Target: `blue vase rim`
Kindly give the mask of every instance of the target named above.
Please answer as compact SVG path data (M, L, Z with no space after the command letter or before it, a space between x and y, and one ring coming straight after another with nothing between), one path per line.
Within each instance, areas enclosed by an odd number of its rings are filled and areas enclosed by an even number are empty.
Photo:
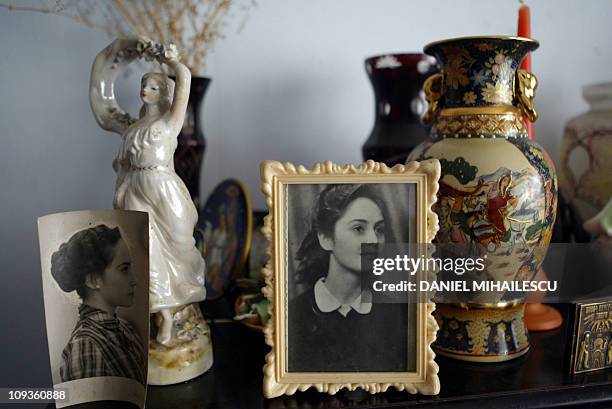
M475 40L481 40L485 41L490 40L507 40L518 41L526 44L530 44L530 51L536 50L539 46L539 41L532 38L516 36L492 35L484 35L480 36L466 36L450 38L431 42L424 46L423 50L424 54L433 55L432 49L437 46L451 44L457 42L461 42Z

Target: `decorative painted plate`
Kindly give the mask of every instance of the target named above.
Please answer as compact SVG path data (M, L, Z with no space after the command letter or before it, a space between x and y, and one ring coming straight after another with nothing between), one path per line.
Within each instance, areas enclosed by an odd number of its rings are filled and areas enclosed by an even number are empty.
M227 179L222 182L214 189L200 213L197 231L199 236L198 244L206 263L206 281L207 299L215 299L221 297L231 285L233 280L241 275L250 249L252 233L252 207L249 193L245 185L236 179Z

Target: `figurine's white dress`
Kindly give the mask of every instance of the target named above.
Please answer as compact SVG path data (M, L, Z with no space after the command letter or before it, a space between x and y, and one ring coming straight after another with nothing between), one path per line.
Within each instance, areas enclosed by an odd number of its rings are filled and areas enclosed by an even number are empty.
M167 125L160 119L153 121L140 120L126 129L123 135L123 142L117 160L118 177L114 200L114 208L148 212L150 223L149 251L150 255L150 308L152 313L161 309L183 305L205 299L204 275L205 265L204 260L196 248L193 233L198 215L187 188L175 172L173 164L173 155L177 146L177 137L168 137Z

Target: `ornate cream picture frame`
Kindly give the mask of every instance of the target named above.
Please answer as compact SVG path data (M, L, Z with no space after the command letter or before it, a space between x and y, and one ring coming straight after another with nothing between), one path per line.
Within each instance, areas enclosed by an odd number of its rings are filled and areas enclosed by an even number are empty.
M329 161L316 164L310 169L297 165L264 160L261 165L262 189L269 212L265 219L263 231L269 243L268 250L269 260L262 272L265 281L264 294L270 302L269 310L271 317L264 330L266 343L272 348L265 360L263 386L264 396L271 398L285 394L289 395L313 387L320 392L334 394L344 387L351 391L360 388L370 393L384 392L390 387L415 394L435 395L439 393L438 365L434 361L435 354L431 348L438 326L432 314L436 304L432 302L416 303L416 340L414 344L414 371L369 372L358 370L354 372L338 371L333 372L295 371L288 370L288 356L289 352L287 323L288 309L288 249L289 243L287 230L288 216L288 185L315 185L414 184L416 208L415 242L430 243L438 229L438 218L431 208L435 202L440 174L440 162L434 159L420 162L412 162L390 168L385 165L370 160L360 165L336 165ZM300 200L293 200L294 205Z

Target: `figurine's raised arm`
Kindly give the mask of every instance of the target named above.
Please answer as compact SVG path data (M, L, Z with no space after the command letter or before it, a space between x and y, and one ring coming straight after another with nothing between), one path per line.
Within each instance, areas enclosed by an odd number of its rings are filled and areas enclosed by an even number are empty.
M128 64L138 57L137 47L140 40L136 38L127 38L125 39L117 39L98 54L95 59L92 68L90 80L90 88L89 95L91 108L98 123L105 130L122 134L129 125L135 121L130 115L121 109L117 102L114 92L114 83L120 67Z
M169 111L167 119L170 126L178 133L183 125L187 108L191 81L191 72L185 65L179 62L178 55L173 47L168 49L166 55L162 58L162 62L169 66L174 72L176 80L172 104Z

